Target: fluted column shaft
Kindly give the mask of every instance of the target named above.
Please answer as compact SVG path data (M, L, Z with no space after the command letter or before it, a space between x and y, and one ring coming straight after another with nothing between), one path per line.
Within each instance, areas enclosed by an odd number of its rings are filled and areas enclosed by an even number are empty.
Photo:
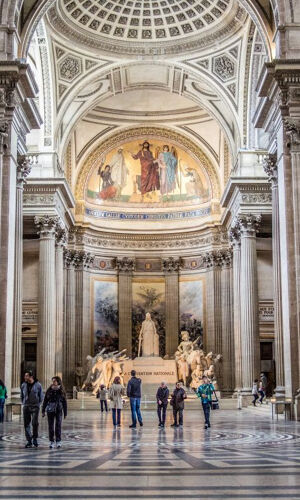
M58 218L54 216L35 217L35 222L38 227L40 237L39 252L39 302L38 325L37 352L37 375L44 388L49 385L55 373L55 338L56 322L55 317L56 295L55 272L55 234Z
M283 335L282 312L282 294L281 271L280 233L280 225L278 187L278 180L277 159L276 155L268 155L265 160L264 165L264 169L268 176L272 186L272 236L273 270L274 304L274 320L275 342L275 357L276 385L275 394L280 397L285 393L284 366L284 344Z
M64 257L65 235L65 230L58 230L56 237L55 264L56 293L56 331L55 354L55 375L62 377L63 375L63 343L64 321L64 310L63 306L64 302Z
M221 263L220 256L216 253L213 252L206 255L205 262L207 269L206 278L206 300L207 318L206 323L205 348L208 352L212 351L218 353L222 353L222 329L221 306Z
M75 326L76 309L75 306L75 289L76 284L75 277L75 264L74 260L75 252L67 249L64 254L65 267L66 271L65 275L66 279L65 294L66 292L65 301L65 322L64 345L64 382L68 392L71 393L75 380L75 347L76 343Z
M173 357L177 349L178 343L179 321L179 277L178 272L174 271L169 273L165 275L166 299L166 345L165 354Z
M241 314L242 352L242 389L245 394L251 394L253 380L259 376L260 369L259 362L259 339L258 316L258 292L257 269L256 233L260 220L259 216L246 215L240 216L238 220L241 233Z
M234 364L235 386L235 392L241 390L242 386L242 352L241 329L241 313L240 309L241 307L240 286L241 258L240 237L239 233L234 230L232 230L230 234L233 252L233 320L234 342Z
M221 385L222 393L228 395L233 392L233 382L234 378L233 373L233 339L232 316L232 256L230 250L224 253L222 261L221 280L221 304L222 326L222 351L218 351L218 353L222 353L222 376Z
M21 359L22 337L22 312L23 290L23 189L26 178L29 175L31 168L30 162L24 157L19 157L18 160L17 173L16 198L15 243L15 266L14 289L14 307L13 330L13 338L12 373L12 391L19 395L19 390L21 379Z
M75 305L76 309L75 330L75 364L83 367L85 357L91 354L91 342L88 333L90 329L89 326L89 317L90 319L89 310L89 276L88 269L93 259L90 254L80 251L74 255L75 265L75 274L76 288Z

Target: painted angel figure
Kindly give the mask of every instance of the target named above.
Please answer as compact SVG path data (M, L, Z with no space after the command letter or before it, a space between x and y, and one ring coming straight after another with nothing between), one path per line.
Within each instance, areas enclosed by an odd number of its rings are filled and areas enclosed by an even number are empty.
M178 162L176 156L176 152L175 148L172 148L171 153L168 145L163 145L163 151L158 153L158 163L160 170L160 189L161 195L168 194L172 193L176 187L177 176L178 172Z

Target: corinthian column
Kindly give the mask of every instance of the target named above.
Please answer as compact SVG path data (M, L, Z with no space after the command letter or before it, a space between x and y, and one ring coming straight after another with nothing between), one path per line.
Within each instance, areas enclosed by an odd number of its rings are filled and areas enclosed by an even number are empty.
M75 319L76 315L75 300L75 258L76 252L73 250L65 250L64 255L66 285L65 283L65 324L64 347L64 382L69 394L72 392L75 380L75 345L76 341L75 330Z
M15 266L14 289L14 313L13 324L12 367L12 392L19 395L19 390L21 379L21 357L22 335L22 311L23 289L23 189L26 178L29 174L31 169L31 162L24 156L18 158L17 174L16 199L15 254Z
M272 187L272 242L273 264L273 277L274 299L274 312L275 348L276 387L275 392L276 396L280 397L284 395L285 391L284 372L284 353L283 336L282 313L282 297L281 274L281 264L279 214L278 181L277 158L276 154L270 154L265 158L264 165L264 169L268 177Z
M39 251L39 303L38 326L37 351L37 373L40 381L44 387L48 386L55 373L55 334L56 326L55 315L56 297L55 274L55 234L58 221L58 216L35 216L35 220L40 238Z
M181 259L175 259L171 257L162 260L162 268L165 274L166 300L166 331L165 350L165 354L173 357L178 345L179 317L179 272L181 265Z
M207 314L205 342L206 343L205 347L208 352L212 351L218 353L222 353L222 332L221 309L221 264L222 260L220 252L213 251L204 255L204 264L207 268L206 295L206 302Z
M242 389L244 394L251 395L253 380L258 377L260 371L259 358L260 360L259 349L258 307L257 257L256 246L256 235L261 218L260 216L250 215L240 215L237 222L241 233L241 280L240 284L241 290L241 328L242 350Z
M116 268L118 272L118 286L119 308L119 350L126 349L126 354L131 357L132 351L132 274L135 268L135 264L134 259L125 257L122 259L116 259Z
M58 228L56 234L55 264L56 293L56 331L55 354L55 375L62 377L63 371L63 335L64 325L63 321L64 315L63 307L64 299L64 250L66 242L66 232L63 228Z
M235 392L238 392L242 387L242 352L241 329L241 315L240 278L241 251L240 238L240 231L236 228L232 228L230 231L230 239L233 251L233 320L234 342L234 348Z
M232 362L233 356L233 342L232 319L232 252L229 250L222 252L221 286L221 306L222 328L222 349L221 353L223 357L221 370L222 374L222 392L226 395L232 394L233 390L233 380L234 378Z

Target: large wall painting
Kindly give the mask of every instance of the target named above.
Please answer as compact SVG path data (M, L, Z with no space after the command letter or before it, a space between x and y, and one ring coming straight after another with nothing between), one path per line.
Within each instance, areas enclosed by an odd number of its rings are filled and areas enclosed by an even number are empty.
M123 207L137 206L137 204L147 207L182 207L186 205L197 205L209 202L211 195L208 178L203 166L182 148L170 141L151 138L151 140L135 139L122 144L102 157L92 171L87 185L86 200L95 205Z
M204 304L205 296L204 289L205 287L204 278L198 275L192 276L181 276L179 286L180 308L180 331L187 330L190 334L191 340L195 340L200 336L200 343L203 343L204 312L205 308Z
M133 278L132 283L132 347L133 357L137 357L138 347L138 338L142 323L144 321L146 313L150 312L151 316L155 323L160 343L160 356L165 356L165 327L166 323L165 302L165 283L163 278Z
M112 277L105 277L101 278L92 279L92 300L91 304L93 309L92 322L93 348L94 354L98 353L101 349L105 348L109 351L118 350L118 286L117 279Z

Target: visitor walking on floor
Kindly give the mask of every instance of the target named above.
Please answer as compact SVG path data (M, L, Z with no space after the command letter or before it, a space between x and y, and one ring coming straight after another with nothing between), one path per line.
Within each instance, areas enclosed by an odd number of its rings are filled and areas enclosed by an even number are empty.
M141 379L136 377L136 371L132 369L131 374L131 378L128 383L127 388L127 395L130 400L132 423L129 427L132 428L136 428L137 420L139 421L140 426L143 426L142 416L140 411L141 395L141 386L142 382Z
M210 381L207 376L203 376L202 379L202 383L198 388L196 392L197 396L201 399L202 407L204 414L205 419L205 423L204 428L206 429L211 427L210 420L210 413L212 401L212 396L215 391L213 384Z
M47 413L48 422L49 442L50 442L49 447L50 449L54 448L54 442L56 441L57 448L61 448L61 435L62 417L66 418L67 414L67 400L65 391L60 377L56 376L52 378L52 383L46 392L42 408L42 416L45 417L45 413Z
M181 428L183 425L183 419L184 401L187 397L185 390L181 387L181 383L177 382L174 390L171 397L171 401L170 403L173 408L173 413L174 423L170 425L173 427L178 427L178 424ZM177 420L177 416L178 414L179 418Z
M120 427L121 423L121 411L123 406L123 402L122 398L125 394L125 390L122 384L121 385L121 380L119 376L116 376L109 390L109 396L111 403L112 414L113 424L115 427Z
M162 382L160 386L157 391L156 397L157 401L157 412L159 420L159 427L165 427L166 415L167 406L168 404L169 390L165 382Z
M31 448L33 444L36 447L38 447L38 436L39 416L40 406L43 400L43 392L42 387L38 380L34 377L32 371L27 371L24 376L24 382L21 386L21 400L23 407L23 414L24 422L25 434L27 441L25 448Z
M253 406L256 406L256 402L259 397L258 388L258 379L255 379L253 385L252 390L253 400L252 402Z
M99 396L100 402L100 407L102 414L104 410L105 407L105 411L108 412L108 408L107 401L108 390L106 389L105 385L102 384L99 389L97 395L97 399Z
M262 404L266 393L266 388L265 388L263 380L261 379L259 383L259 388L258 392L260 396L259 399L259 403Z
M4 411L5 401L7 398L7 390L5 386L3 381L0 378L0 423L3 423L4 419Z

